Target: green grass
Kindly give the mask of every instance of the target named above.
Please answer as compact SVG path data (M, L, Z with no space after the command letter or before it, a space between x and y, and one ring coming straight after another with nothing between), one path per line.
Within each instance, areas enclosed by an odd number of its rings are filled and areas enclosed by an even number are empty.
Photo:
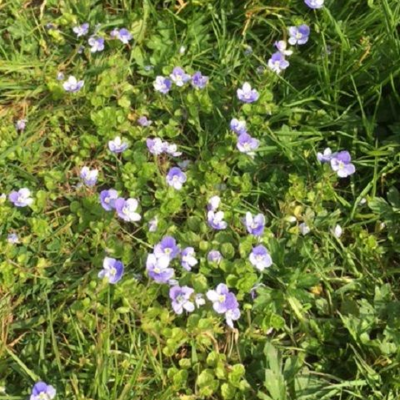
M24 187L30 188L36 200L31 208L16 209L6 200L0 204L0 399L27 399L34 383L41 379L56 387L59 399L130 399L395 400L400 399L400 245L400 198L399 194L400 144L400 3L396 0L327 0L324 9L311 12L301 0L104 1L83 0L5 1L0 2L0 194ZM176 265L180 282L202 293L224 281L237 294L242 316L232 331L209 305L189 315L176 316L171 309L167 286L153 283L145 272L146 254L167 234L174 236L182 246L193 246L200 262L189 275ZM153 135L177 144L191 164L183 191L168 190L163 179L175 160L149 157L144 140ZM285 73L278 76L266 68L275 41L287 36L287 27L305 22L312 28L309 43L297 48ZM104 35L116 27L128 27L135 39L129 47L108 39L103 53L78 55L77 47L88 39L76 39L72 27L88 20L92 29L98 22ZM257 272L246 259L255 241L245 233L241 219L247 211L266 214L267 226L263 239L275 263L266 273ZM168 75L176 64L211 77L206 91L175 90L163 97L155 93L152 84L156 75ZM97 193L113 186L124 196L139 198L143 220L137 224L128 224L101 209ZM341 180L316 160L316 153L326 148L349 150L358 171L350 178ZM229 131L229 119L240 116L247 120L251 134L262 142L254 160L237 152L235 136ZM206 200L220 194L229 230L217 234L206 225ZM124 278L114 287L96 278L107 254L125 262ZM261 99L249 107L240 105L235 90L247 80L260 91ZM86 81L83 90L75 95L65 94L55 75L60 71ZM77 187L79 171L84 164L101 170L97 187ZM132 144L122 156L116 157L107 150L107 142L120 134ZM207 252L219 248L226 260L218 267L206 263ZM135 120L144 113L155 122L149 129L139 128ZM157 233L149 233L146 224L156 214L160 220ZM19 118L28 118L26 131L18 133L13 125ZM298 223L305 221L312 227L309 235L299 235ZM7 235L15 231L22 241L17 245L7 244ZM248 294L255 283L263 283L254 302ZM330 231L339 223L345 232L339 240ZM254 50L245 56L246 44ZM51 22L59 29L45 28Z

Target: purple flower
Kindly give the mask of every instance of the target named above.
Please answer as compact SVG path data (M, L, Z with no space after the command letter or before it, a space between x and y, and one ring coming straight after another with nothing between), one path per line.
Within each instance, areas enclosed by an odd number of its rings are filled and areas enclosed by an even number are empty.
M158 155L162 154L164 151L164 144L161 140L160 138L156 138L152 139L150 138L146 140L146 144L151 154Z
M55 398L56 394L56 390L54 387L43 382L38 382L33 386L30 398L30 400L51 400Z
M330 161L331 167L333 171L337 173L338 177L343 178L347 177L355 173L355 167L351 162L351 157L349 152L347 151L339 151Z
M155 216L149 221L148 226L149 232L156 232L157 230L158 224L158 220L157 216Z
M282 40L280 41L276 41L274 44L274 45L280 53L281 53L285 56L289 56L293 54L293 51L287 49L287 45L286 41Z
M73 76L69 76L68 80L67 80L63 83L63 87L65 91L74 93L75 92L79 91L84 85L84 81L83 80L77 81L77 79Z
M213 303L213 307L216 312L220 314L225 314L226 321L229 326L233 328L233 320L236 320L240 318L240 314L239 305L236 298L234 294L230 292L225 284L219 284L215 290L209 290L206 295L209 300Z
M314 9L318 9L322 8L324 4L324 0L305 0L305 3L309 8Z
M270 69L278 74L283 70L284 70L289 67L289 62L286 60L284 55L279 51L272 54L272 55L268 62L268 66Z
M89 24L87 23L83 23L83 24L79 26L73 27L73 31L76 35L79 39L79 37L87 35L89 28Z
M90 51L93 53L98 52L102 52L100 51L104 50L104 39L105 38L92 36L92 37L89 38L88 43L91 48Z
M85 48L83 45L80 45L77 49L77 53L80 54L82 54L84 52Z
M207 210L210 211L216 211L219 207L221 200L222 199L218 196L212 196L209 200L207 204Z
M234 328L233 321L235 321L239 319L241 314L239 309L238 307L236 308L227 310L227 311L225 314L225 319L228 325L229 326L233 329Z
M250 212L247 212L244 221L246 227L248 232L249 233L255 236L260 236L263 234L265 225L265 216L262 214L258 214L254 218Z
M237 134L240 135L244 133L247 133L246 125L246 121L242 120L239 120L235 118L233 118L230 123L230 129Z
M136 211L138 207L138 202L135 198L130 198L126 200L123 198L119 198L115 200L115 209L119 217L124 220L128 222L136 222L140 220L141 216Z
M146 265L146 269L149 275L155 282L160 283L167 283L174 275L174 271L172 268L168 268L170 260L166 257L157 258L154 254L149 254L147 258Z
M128 144L127 142L122 141L122 139L118 136L113 140L109 141L108 144L109 150L113 152L114 153L121 153L127 149L129 145Z
M176 157L182 155L182 152L178 152L177 149L177 145L175 144L170 144L166 142L163 142L163 146L164 150L166 153Z
M21 131L25 130L27 121L26 119L21 119L16 122L15 127L18 131Z
M137 121L139 125L141 125L143 127L147 127L151 125L152 123L152 121L147 119L147 117L145 116L141 116Z
M31 205L33 201L30 190L26 188L22 188L17 191L12 191L9 195L9 200L17 207L23 207Z
M173 237L169 236L167 236L163 238L161 242L155 245L154 250L154 255L158 258L168 258L168 260L171 260L177 256L180 252L180 250L176 243L176 241Z
M310 33L310 29L308 25L304 24L297 27L293 26L289 28L289 33L290 37L288 41L290 45L297 45L295 44L301 45L306 44L309 38Z
M221 283L216 288L216 290L209 290L206 294L207 298L213 303L213 308L217 313L221 314L225 313L229 309L237 308L238 304L235 295L231 293L226 285Z
M195 257L195 252L193 247L188 247L181 251L181 264L184 269L188 271L190 271L192 267L199 263Z
M118 30L116 27L110 34L113 37L118 39L123 43L127 45L132 38L132 36L131 34L127 29L123 28Z
M246 103L251 103L257 101L259 97L259 94L256 89L252 89L250 84L247 82L245 82L242 87L241 89L237 89L237 95L238 99Z
M61 81L65 79L65 76L63 72L58 72L56 78L58 81Z
M330 162L332 158L336 156L338 154L336 153L332 153L331 149L330 148L326 148L323 153L318 152L317 155L318 162L319 161L323 163L326 162Z
M118 193L117 191L113 189L108 189L110 190L104 190L100 192L100 199L101 205L105 211L110 211L114 209L115 209L115 202L118 198Z
M180 67L175 67L170 75L171 80L177 85L175 86L181 87L187 82L191 79L191 76L185 73L185 71Z
M193 312L195 308L194 303L190 299L191 295L194 293L194 289L187 286L179 287L181 286L174 286L170 288L169 295L172 302L172 307L175 313L179 315L185 310L188 312Z
M300 224L299 225L299 229L301 233L303 236L307 235L310 231L310 229L308 225L304 222Z
M155 81L153 84L155 90L163 94L167 94L171 88L172 83L171 80L162 76L157 76Z
M80 172L80 177L84 182L87 186L93 186L96 184L98 177L98 170L96 169L91 170L87 167L86 166L82 168Z
M122 262L110 257L105 257L103 263L103 269L98 273L98 277L102 279L107 277L109 284L114 284L118 282L121 278L124 272L124 266Z
M212 250L208 253L207 258L207 260L210 262L214 262L218 264L222 261L223 258L221 254L218 250Z
M8 234L7 238L7 242L11 244L16 244L20 243L18 235L15 233L10 233L12 234Z
M259 142L257 139L253 138L248 134L247 133L243 133L238 136L237 141L237 147L239 151L247 154L251 156L254 156L255 154L253 150L256 150L259 146Z
M270 267L272 264L272 259L267 249L262 245L257 245L259 246L254 247L249 257L250 262L254 267L260 271L262 271L266 268Z
M183 183L185 183L187 179L186 175L181 169L177 167L172 167L169 171L166 177L167 184L177 190L178 190L182 189Z
M223 221L224 216L224 212L220 211L216 213L213 211L208 211L207 217L208 221L208 224L214 229L219 230L223 230L227 228L227 224L226 221Z
M194 73L192 77L192 86L197 89L203 89L207 84L209 80L210 79L206 76L203 76L200 71L198 71Z

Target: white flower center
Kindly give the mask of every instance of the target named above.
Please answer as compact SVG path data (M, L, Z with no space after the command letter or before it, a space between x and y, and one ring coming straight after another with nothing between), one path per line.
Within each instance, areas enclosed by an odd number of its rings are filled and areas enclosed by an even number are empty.
M111 267L110 271L110 275L113 276L115 276L117 273L117 271L115 267Z
M219 295L218 300L218 302L223 303L225 301L226 297L225 295Z
M181 294L179 295L178 295L176 300L177 300L178 303L182 303L185 302L185 297Z

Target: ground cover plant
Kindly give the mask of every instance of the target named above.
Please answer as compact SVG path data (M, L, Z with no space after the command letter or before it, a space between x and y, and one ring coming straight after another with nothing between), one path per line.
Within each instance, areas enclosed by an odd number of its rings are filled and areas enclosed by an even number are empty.
M79 0L3 0L0 9L0 399L147 399L376 400L400 399L400 227L399 169L400 165L400 3L396 0L165 0Z

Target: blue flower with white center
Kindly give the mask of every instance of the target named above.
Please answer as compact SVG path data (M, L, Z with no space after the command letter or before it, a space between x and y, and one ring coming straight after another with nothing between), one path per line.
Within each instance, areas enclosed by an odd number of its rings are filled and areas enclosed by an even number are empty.
M98 277L101 278L107 278L107 279L110 284L114 284L118 282L122 277L124 270L124 266L122 262L110 257L105 257L103 263L103 269L98 273Z

